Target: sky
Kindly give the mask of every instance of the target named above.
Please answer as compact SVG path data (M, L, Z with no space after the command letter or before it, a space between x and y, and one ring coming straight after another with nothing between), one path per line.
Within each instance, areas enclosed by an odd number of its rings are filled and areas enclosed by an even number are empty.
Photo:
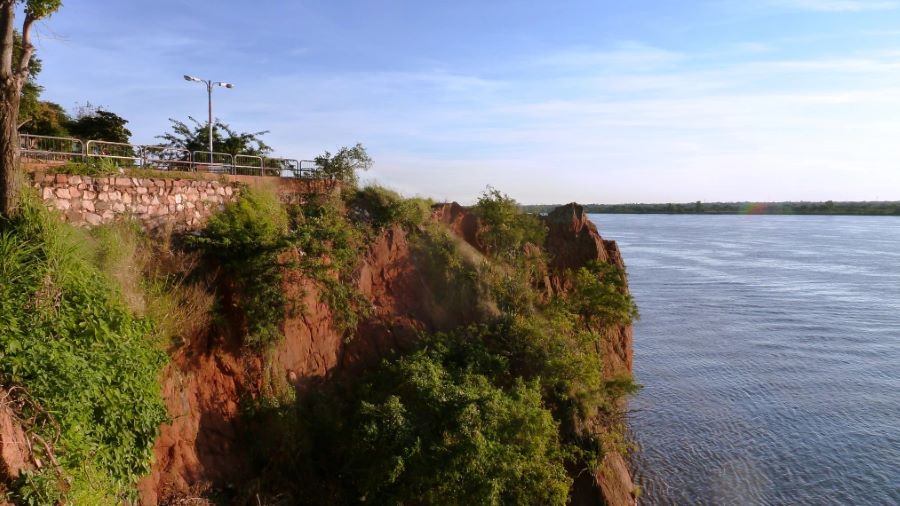
M206 117L206 88L183 80L183 73L234 83L235 88L214 91L215 116L241 131L269 130L264 137L279 156L304 159L360 141L376 163L363 177L409 194L469 203L490 184L524 203L589 203L814 200L900 200L900 0L807 0L451 1L359 0L155 1L67 1L61 10L38 27L38 55L45 63L38 82L46 88L43 97L71 109L88 101L128 118L134 143L151 144L169 127L168 118Z

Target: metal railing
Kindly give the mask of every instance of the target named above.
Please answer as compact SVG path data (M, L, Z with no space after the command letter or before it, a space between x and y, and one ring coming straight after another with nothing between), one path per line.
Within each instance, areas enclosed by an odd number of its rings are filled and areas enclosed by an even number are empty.
M154 145L141 145L92 140L85 142L76 138L19 134L19 149L23 158L31 160L68 162L101 159L112 161L117 166L127 166L176 171L198 171L224 174L262 176L273 176L287 178L317 178L321 171L314 161L285 158L274 158L251 155L235 155L204 151L190 151L177 147Z
M194 170L199 171L223 174L223 173L232 174L234 167L234 159L233 155L226 153L220 153L204 151L193 151L192 156Z
M259 176L263 175L263 158L259 156L247 155L234 155L234 162L233 173L243 175L252 175Z
M166 146L142 146L142 167L155 168L159 170L186 171L193 171L193 164L190 150Z
M142 147L139 145L133 145L124 143L90 140L85 145L85 153L88 158L92 157L105 159L113 161L117 166L131 166L140 165L142 161Z
M24 134L19 134L19 148L21 153L29 158L33 158L50 161L66 161L81 158L85 151L84 143L80 140L76 138L47 136Z

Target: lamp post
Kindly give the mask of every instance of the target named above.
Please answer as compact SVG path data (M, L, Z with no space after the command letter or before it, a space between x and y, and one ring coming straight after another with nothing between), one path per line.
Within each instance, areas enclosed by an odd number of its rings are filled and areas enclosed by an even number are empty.
M213 123L212 100L212 92L214 86L219 86L227 88L233 88L234 84L223 82L215 82L211 80L206 80L188 75L183 75L186 81L203 83L206 85L208 93L208 126L209 148L209 163L212 164L213 160Z

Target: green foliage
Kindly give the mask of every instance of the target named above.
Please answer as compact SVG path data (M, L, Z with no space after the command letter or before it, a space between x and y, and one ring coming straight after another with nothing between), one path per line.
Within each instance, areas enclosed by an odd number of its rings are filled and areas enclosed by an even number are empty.
M0 223L0 383L23 386L30 401L22 416L53 421L35 426L47 441L55 441L55 452L64 472L71 478L69 486L54 487L50 469L23 477L14 493L23 503L47 503L49 493L78 497L104 497L109 502L120 502L130 495L138 477L148 472L157 428L167 417L156 378L166 358L148 338L152 333L152 322L132 316L111 279L92 265L93 252L86 246L90 241L75 229L57 222L36 200L26 199L21 216L15 221ZM105 477L102 481L86 479L88 467Z
M215 119L213 126L213 152L235 155L267 156L273 149L260 138L269 131L263 131L250 133L234 131L229 125ZM193 117L189 117L190 124L174 119L170 119L172 131L158 136L166 145L190 151L209 151L209 133L208 124L200 122Z
M309 502L325 504L349 504L361 499L376 504L565 504L571 481L563 467L568 455L560 441L552 414L543 407L538 384L517 379L501 386L482 368L501 368L501 364L464 363L437 337L430 346L385 364L365 377L356 387L338 395L318 396L299 409L309 438L302 441L310 455L318 456L307 471L313 487L317 484L325 490Z
M417 234L411 236L411 243L415 252L423 258L423 265L426 270L426 274L438 291L445 297L449 297L453 292L452 287L467 287L474 291L479 277L477 259L467 258L461 252L460 244L461 240L453 235L447 228L435 223L429 223Z
M506 258L506 262L488 261L483 261L478 270L481 293L492 300L502 312L512 314L530 314L536 311L537 307L541 302L542 295L537 287L546 269L545 259L540 255L514 255L510 253Z
M247 344L257 349L263 349L279 340L282 336L279 326L283 322L286 305L282 284L283 268L278 256L287 248L288 216L274 193L260 190L244 189L239 199L226 205L224 211L211 217L201 235L189 237L186 241L192 246L202 248L209 257L216 258L234 279L239 295L239 303L246 318L247 332Z
M38 90L34 84L27 83L23 88L23 101L20 107L19 121L22 126L19 132L29 134L62 137L69 136L68 126L71 120L65 110L56 103L38 100Z
M71 135L82 140L99 140L111 142L126 143L130 142L131 133L125 126L129 121L114 113L106 110L101 107L94 107L87 103L68 125L68 130Z
M48 17L57 11L62 5L62 0L20 0L17 2L25 5L25 11L26 15L36 20L39 20Z
M573 288L566 296L567 301L573 312L579 315L590 326L603 327L615 325L628 325L639 316L638 309L632 298L627 292L625 273L616 266L604 262L592 261L587 265L577 270L572 277Z
M64 165L52 168L55 173L96 177L102 177L117 174L119 170L117 163L113 159L94 157L90 157L84 162L69 161Z
M371 303L357 291L350 281L350 277L357 265L362 241L361 234L347 218L339 200L326 197L310 199L306 204L292 208L292 240L302 253L300 264L301 270L319 283L321 300L328 305L338 329L349 339L357 327L360 319L371 312Z
M516 255L525 243L529 243L539 246L543 245L546 234L546 227L537 216L523 213L517 202L507 195L489 186L479 199L473 210L482 220L487 227L478 237L493 256Z
M348 201L351 210L359 220L367 223L377 229L381 229L397 223L408 228L419 227L430 217L432 201L420 198L405 198L393 191L379 185L370 185L358 190L350 190Z
M315 158L315 162L321 175L326 178L342 181L347 188L354 188L358 181L358 177L357 172L368 170L372 165L372 160L362 145L359 143L352 147L342 147L338 152L333 155L327 151L323 154Z

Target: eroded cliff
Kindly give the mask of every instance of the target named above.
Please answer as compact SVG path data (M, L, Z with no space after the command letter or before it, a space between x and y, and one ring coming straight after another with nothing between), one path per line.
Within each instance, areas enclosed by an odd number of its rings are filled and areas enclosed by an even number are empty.
M84 267L98 294L120 292L124 304L111 299L94 325L111 335L131 335L129 351L145 354L145 378L161 368L158 390L137 377L124 380L122 401L140 384L144 403L120 429L130 443L119 454L136 458L115 482L92 482L103 469L87 469L74 485L66 476L84 457L71 451L80 426L51 431L61 446L32 450L40 429L18 416L26 411L52 425L54 416L36 404L31 411L0 406L1 483L16 487L14 497L129 498L129 470L151 469L137 484L141 505L197 503L286 504L388 503L445 487L458 498L488 498L496 488L495 503L523 494L530 503L546 492L546 502L633 504L633 487L622 456L622 399L630 387L633 304L628 296L622 259L614 241L605 241L578 204L565 205L540 218L522 214L507 196L485 193L486 204L474 210L454 203L431 206L375 188L361 190L354 196L331 195L325 204L279 204L246 191L202 232L180 237L141 238L133 228L97 229L98 249L79 253L77 262L101 264L105 274ZM511 462L485 474L495 473L490 483L429 482L433 477L499 463L485 448L501 448ZM35 271L36 293L12 300L24 310L73 290ZM436 422L417 420L416 396L451 389L423 405L423 413L438 406L436 425L448 423L426 452L417 442ZM395 395L388 384L419 366L432 371L414 391ZM160 418L159 390L168 415L152 443L152 459L141 460L142 447L132 436L152 434ZM372 436L372 461L341 463L359 458L346 438ZM42 319L51 334L78 338L83 326ZM168 362L159 361L157 345L137 339L150 331L167 341ZM113 411L84 413L111 427L117 423ZM79 314L92 297L69 298L72 314ZM45 460L60 452L68 459L52 473ZM408 475L405 469L434 465L435 475ZM105 369L93 378L86 369L77 373L101 384L110 381ZM37 243L48 249L50 234L70 234L53 227ZM398 467L384 476L371 473L394 462ZM445 404L445 395L460 396L459 408ZM455 459L433 456L433 451L459 453ZM117 376L124 370L113 361L106 365ZM494 440L480 450L468 441ZM106 445L100 425L94 444ZM121 327L108 328L105 318L115 318ZM502 427L511 415L515 431ZM84 398L85 409L100 401ZM332 452L329 440L344 446ZM90 390L103 397L103 386ZM393 439L396 429L407 439Z
M417 253L407 230L396 224L382 230L369 242L353 277L356 287L371 304L372 310L349 340L336 330L330 308L321 301L318 284L298 270L290 271L283 281L283 290L305 309L287 312L283 325L284 337L267 357L247 352L241 345L241 336L226 326L204 329L177 353L164 375L163 391L172 422L163 426L154 449L153 472L140 483L142 504L150 505L187 497L200 497L210 490L238 487L248 479L246 438L241 419L241 399L259 395L273 379L291 384L301 395L335 375L347 374L414 346L420 333L452 329L489 318L489 311L456 301L429 274L427 260ZM615 242L604 240L578 204L560 207L544 219L549 232L543 247L550 259L544 281L549 291L566 291L566 273L595 260L625 268ZM577 480L573 502L585 504L604 496L609 504L633 504L633 485L620 454L608 454L592 481ZM435 206L431 220L446 226L474 258L486 252L479 233L483 226L478 217L456 203ZM605 377L610 378L631 373L631 325L610 326L601 342ZM225 300L231 311L240 314L239 301ZM590 491L601 486L602 494Z

